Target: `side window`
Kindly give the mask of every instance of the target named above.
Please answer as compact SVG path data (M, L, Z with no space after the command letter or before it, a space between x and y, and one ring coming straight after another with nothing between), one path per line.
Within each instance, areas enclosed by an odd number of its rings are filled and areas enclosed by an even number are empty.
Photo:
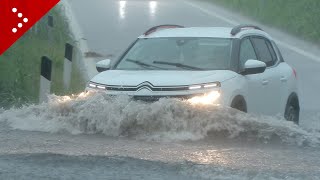
M272 41L272 46L273 44L274 49L277 53L281 62L285 62L284 61L283 57L278 47L275 43L276 42Z
M256 55L252 44L249 38L246 38L241 41L240 50L240 67L243 67L246 61L250 59L258 60L256 59L258 59Z
M269 49L270 54L271 52L272 59L275 63L277 60L277 56L274 49L272 45L269 41L266 41L266 43Z
M255 38L252 38L254 44L259 57L259 60L265 62L267 66L273 66L275 64L276 60L276 56L274 51L270 43L263 38L253 37ZM270 51L270 49L272 49L273 55L272 54Z

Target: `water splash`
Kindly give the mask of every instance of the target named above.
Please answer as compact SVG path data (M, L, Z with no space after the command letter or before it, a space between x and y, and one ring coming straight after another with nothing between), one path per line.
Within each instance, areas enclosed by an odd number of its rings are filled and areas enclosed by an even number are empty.
M38 105L31 105L18 109L13 109L0 113L0 121L6 121L13 129L48 132L54 133L59 132L68 132L74 134L103 134L116 137L122 136L155 141L162 140L166 141L189 140L196 140L203 139L208 137L215 138L217 134L229 138L244 138L268 141L276 137L284 143L298 145L319 146L320 133L314 132L308 132L300 127L293 124L282 119L272 117L256 116L239 112L230 108L210 105L193 105L188 102L175 99L162 99L153 103L149 103L133 101L128 96L111 97L103 93L84 93L74 96L60 96L50 95L49 102Z

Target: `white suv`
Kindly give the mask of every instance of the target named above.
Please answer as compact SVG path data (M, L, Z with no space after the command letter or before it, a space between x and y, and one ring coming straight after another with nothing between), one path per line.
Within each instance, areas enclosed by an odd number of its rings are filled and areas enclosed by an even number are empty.
M150 29L136 40L123 54L117 61L104 60L97 63L97 69L100 73L93 78L88 84L87 89L102 90L111 95L127 94L137 100L150 101L155 101L161 98L179 98L186 99L192 103L209 104L218 104L231 107L245 112L268 115L275 115L282 114L288 120L299 124L299 115L300 109L296 83L296 71L285 63L279 50L275 43L269 35L258 27L253 25L240 25L233 28L217 27L195 27L187 28L176 25L161 25Z

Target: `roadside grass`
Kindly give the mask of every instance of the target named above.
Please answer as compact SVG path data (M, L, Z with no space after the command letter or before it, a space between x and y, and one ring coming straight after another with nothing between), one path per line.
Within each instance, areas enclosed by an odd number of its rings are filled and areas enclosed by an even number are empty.
M46 16L41 20L8 50L0 57L0 107L7 108L14 106L20 106L27 103L37 103L39 94L40 71L41 57L46 56L53 60L52 79L52 85L51 92L60 95L76 93L83 91L85 84L84 78L79 69L79 63L73 62L72 79L70 90L65 91L63 84L63 71L64 59L65 43L75 44L70 32L66 19L63 15L61 6L57 6L48 13L54 17L54 27L51 34L51 39L49 36ZM74 57L74 61L77 61L78 57Z
M224 6L242 14L253 18L268 25L276 27L290 33L303 39L311 41L315 43L320 44L320 0L205 0L207 1L211 1Z

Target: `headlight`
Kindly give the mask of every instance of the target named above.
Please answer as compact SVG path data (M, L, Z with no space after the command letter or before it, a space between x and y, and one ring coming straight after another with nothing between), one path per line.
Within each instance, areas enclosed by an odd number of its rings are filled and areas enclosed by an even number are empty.
M192 103L193 104L205 104L203 105L215 104L220 97L221 95L222 94L218 91L213 91L211 92L210 92L200 96L196 96L188 100L188 102Z
M88 87L91 88L95 89L106 90L106 86L105 85L97 84L90 82L89 81Z
M220 82L216 82L212 83L202 84L197 85L193 85L189 86L189 90L193 90L202 89L212 88L221 87L221 86Z

